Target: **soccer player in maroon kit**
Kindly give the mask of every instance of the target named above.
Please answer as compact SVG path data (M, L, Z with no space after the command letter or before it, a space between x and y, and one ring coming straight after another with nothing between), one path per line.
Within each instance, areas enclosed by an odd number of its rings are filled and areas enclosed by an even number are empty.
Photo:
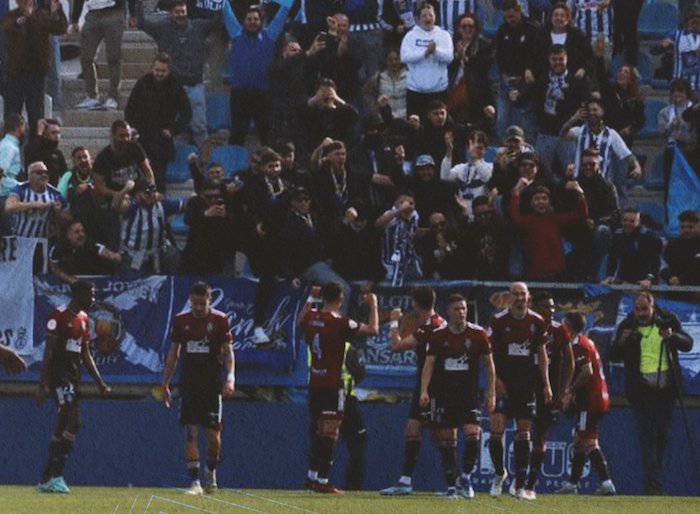
M299 323L311 353L311 364L309 384L309 410L312 422L317 426L317 432L311 436L309 473L307 477L307 487L319 493L343 494L328 482L335 444L338 438L340 426L342 422L345 393L343 388L342 369L345 356L345 343L355 335L366 336L378 334L378 321L377 296L371 293L365 293L364 299L370 308L369 324L360 324L340 314L344 300L343 290L338 283L327 283L321 287L320 293L323 304L321 309L314 309L311 296L300 315Z
M530 461L530 469L528 478L523 494L531 499L536 499L535 487L546 453L546 443L549 430L557 421L558 412L561 407L562 394L569 390L573 373L574 361L570 335L564 324L554 319L555 305L552 294L547 291L540 291L533 294L532 309L543 317L547 330L547 352L549 360L549 374L553 397L553 401L548 404L544 401L542 385L540 380L537 388L536 398L535 434Z
M483 328L467 321L467 303L463 296L455 294L448 297L448 324L432 333L427 348L427 354L421 377L420 405L425 407L430 404L437 428L436 433L448 487L445 496L456 497L459 491L464 497L473 498L474 492L470 478L480 447L481 434L478 392L479 358L483 361L488 379L488 387L485 402L486 410L491 414L495 407L495 369L488 335ZM457 430L462 427L465 439L462 480L457 484L458 472L456 458Z
M209 285L199 282L190 287L189 308L176 316L173 322L170 336L172 343L166 359L162 388L164 404L170 409L172 400L170 386L180 355L183 361L180 386L181 402L180 422L185 428L186 434L185 451L188 471L191 481L187 494L200 495L205 492L214 492L218 486L217 482L216 469L220 459L222 424L222 397L229 397L233 394L235 385L235 365L230 324L226 314L211 307L211 289ZM200 483L200 463L198 433L198 426L204 427L207 445L205 488Z
M416 355L416 363L418 379L412 397L409 418L405 430L404 459L401 476L397 484L380 491L381 495L397 496L406 495L413 492L412 477L418 458L422 442L422 431L430 422L430 406L422 407L420 402L421 375L426 356L426 347L433 331L446 326L445 320L434 310L436 298L434 288L427 286L416 287L412 292L413 305L416 323L418 328L407 336L402 338L399 322L401 315L400 309L396 309L391 313L390 332L392 352L401 352L414 349ZM401 321L406 322L412 318L405 316Z
M67 305L56 308L49 316L47 324L47 334L43 365L37 398L37 402L41 405L48 394L52 394L58 405L58 418L49 448L48 459L39 488L40 492L53 492L66 493L70 492L62 475L68 457L73 447L80 424L78 400L80 395L79 386L81 378L81 362L83 363L99 388L101 394L108 394L111 390L102 379L93 359L90 349L89 319L86 312L95 301L95 287L91 282L79 280L71 285L71 300Z
M545 322L540 315L529 309L530 295L527 284L515 281L510 288L512 299L510 307L495 314L491 322L490 334L497 378L496 391L497 397L496 408L491 417L491 435L489 441L489 449L495 472L490 491L491 496L500 496L507 475L504 465L504 454L503 437L508 419L515 419L517 430L514 445L516 476L511 485L511 493L525 500L524 488L529 462L532 421L534 417L535 391L538 386L538 369L542 382L543 401L547 404L552 401L552 393L549 380Z
M555 493L562 494L575 494L579 491L577 485L581 477L586 460L590 460L592 466L602 483L596 490L597 495L615 495L616 490L610 478L606 459L599 444L599 428L603 415L609 411L610 403L607 385L600 356L594 343L583 334L585 327L585 317L579 313L568 313L565 318L565 324L573 336L573 349L575 361L574 376L571 391L566 392L563 398L564 409L570 408L576 413L576 432L574 438L574 450L570 480Z

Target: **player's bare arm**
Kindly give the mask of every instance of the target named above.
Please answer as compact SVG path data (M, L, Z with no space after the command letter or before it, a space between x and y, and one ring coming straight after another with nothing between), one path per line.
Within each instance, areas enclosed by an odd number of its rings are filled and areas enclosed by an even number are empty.
M372 293L367 293L364 298L364 300L370 308L369 324L361 324L358 330L358 335L367 336L373 336L379 334L379 326L378 303L376 294Z
M27 368L25 361L16 353L12 350L1 345L0 346L0 362L8 373L15 374L25 371Z
M421 389L420 402L421 406L425 406L429 403L430 399L428 389L430 383L433 375L436 361L436 357L433 355L427 355L423 369L421 373Z
M235 358L233 350L233 346L230 342L223 346L224 357L224 361L226 373L226 380L224 384L222 393L224 397L229 398L233 395L235 388Z
M576 379L571 386L570 390L566 391L562 400L564 408L568 408L572 400L572 396L576 391L585 386L586 383L590 380L593 375L593 370L592 365L589 361L583 366L581 367Z
M487 377L487 387L485 403L486 409L490 415L495 410L496 398L496 375L495 366L492 353L484 355L482 358L483 364Z
M81 346L81 355L83 362L94 381L100 390L101 395L109 394L111 392L111 388L104 382L94 361L90 348L90 341L85 340Z
M552 392L549 374L549 361L545 344L538 347L538 365L542 379L543 387L543 392L545 403L548 404L552 402Z
M418 344L418 342L415 337L411 334L404 338L401 337L401 333L400 324L402 317L401 309L393 309L390 314L390 339L391 337L390 347L393 352L400 352L408 350L412 350L416 348Z
M571 389L571 385L574 369L574 361L573 348L571 344L566 344L564 347L562 354L562 367L560 381L558 389L560 395L564 394ZM562 398L558 398L559 402L561 402Z
M162 385L163 401L166 407L170 408L172 399L171 396L170 386L179 358L181 348L179 343L173 341L167 356L165 366Z

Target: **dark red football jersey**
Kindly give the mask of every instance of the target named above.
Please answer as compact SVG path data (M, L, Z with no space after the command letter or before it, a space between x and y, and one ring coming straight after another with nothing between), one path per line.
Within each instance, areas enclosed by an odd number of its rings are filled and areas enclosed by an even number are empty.
M562 367L564 356L564 351L566 347L571 345L571 336L567 328L561 323L553 319L548 330L546 339L547 341L547 351L549 359L549 378L553 394L557 395L562 377Z
M493 316L489 332L493 352L498 366L514 366L522 368L525 363L532 365L535 363L533 356L537 354L538 349L547 342L546 338L547 332L543 318L532 310L528 310L522 319L518 319L511 315L510 310L503 310Z
M189 311L177 315L174 320L171 331L171 340L182 347L180 352L182 363L181 383L186 387L199 388L221 388L223 368L223 348L233 342L228 317L222 312L211 308L209 313L205 316L200 318L196 317Z
M66 306L61 306L54 310L49 316L47 324L48 335L55 336L57 343L54 348L54 352L49 371L51 386L64 385L70 382L76 385L80 382L81 374L81 352L83 344L89 343L90 339L88 315L83 311L75 313Z
M443 317L439 313L434 313L426 322L426 323L416 329L413 335L418 344L415 350L417 356L416 363L419 380L425 362L426 350L428 344L434 331L435 331L447 325Z
M491 353L491 345L486 331L478 325L467 323L465 330L460 333L455 333L447 326L434 331L427 348L427 355L436 357L434 376L433 380L444 385L451 383L464 384L476 390L478 384L479 358L484 355Z
M316 389L339 389L342 385L342 370L345 353L345 343L354 336L359 328L358 323L351 319L331 312L315 310L309 310L301 321L301 326L304 332L306 342L309 346L311 354L311 365L309 387Z
M576 392L576 406L579 411L586 411L590 412L603 413L609 411L610 403L608 389L603 369L602 361L595 345L592 340L582 335L578 335L573 342L573 350L575 362L574 376L573 380L575 381L584 366L590 363L592 367L593 375L586 384Z

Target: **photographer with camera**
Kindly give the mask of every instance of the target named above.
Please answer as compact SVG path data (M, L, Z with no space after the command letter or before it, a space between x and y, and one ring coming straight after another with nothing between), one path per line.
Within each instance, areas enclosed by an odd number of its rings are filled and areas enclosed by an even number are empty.
M681 372L678 361L678 351L687 352L692 349L693 341L690 335L684 331L678 318L672 313L657 306L653 295L647 291L641 291L635 299L634 309L619 325L609 356L612 362L624 362L626 396L632 407L637 423L645 476L645 493L650 494L661 494L663 490L661 479L664 453L675 400L681 396L683 387Z

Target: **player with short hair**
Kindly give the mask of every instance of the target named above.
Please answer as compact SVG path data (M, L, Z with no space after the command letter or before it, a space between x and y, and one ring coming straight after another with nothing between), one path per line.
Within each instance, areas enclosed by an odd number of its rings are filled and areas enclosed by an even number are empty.
M317 428L316 433L311 435L309 471L306 484L307 488L320 493L343 494L340 490L332 486L328 480L332 464L333 454L343 416L345 393L343 388L342 369L345 356L345 343L356 335L364 336L377 335L378 329L377 296L368 292L364 294L364 301L369 305L370 313L369 324L360 324L340 314L344 301L343 290L339 284L333 282L322 285L320 292L323 306L320 310L312 307L317 300L311 295L299 317L299 323L311 353L311 361L309 385L309 409L311 421Z
M231 397L235 387L235 366L230 323L226 314L211 307L211 286L202 282L196 282L190 289L189 306L174 318L170 336L172 343L166 359L162 388L164 403L169 409L172 401L170 386L180 356L182 356L182 370L180 380L181 403L180 422L185 428L186 433L185 452L191 484L185 493L195 495L214 492L218 488L216 470L220 458L222 425L222 397ZM205 485L203 490L200 480L200 463L198 433L198 426L204 427L207 446ZM225 373L226 379L221 380Z
M574 451L570 479L555 493L560 494L575 494L579 491L577 485L581 477L585 463L588 459L602 482L595 492L599 495L616 495L616 489L610 477L605 456L599 444L599 427L603 416L609 411L610 403L607 385L600 356L593 341L583 334L586 323L585 317L580 313L572 313L566 315L565 324L573 336L573 349L575 361L574 377L571 390L566 392L563 398L563 405L565 409L571 408L577 419L574 441Z
M403 316L400 309L392 310L390 332L392 352L399 352L414 350L416 354L417 379L411 402L410 414L405 430L404 458L401 476L397 484L380 491L381 495L397 496L410 494L413 490L412 483L412 477L418 458L422 442L422 430L430 425L430 407L425 408L420 405L421 375L426 356L426 348L431 335L436 330L446 325L445 320L435 310L436 294L433 288L429 286L420 286L412 290L413 307L414 312ZM409 334L402 338L402 333L408 326ZM416 327L413 332L409 329Z
M547 332L547 342L546 347L549 360L549 375L553 398L552 402L547 404L544 400L542 384L540 379L536 392L536 399L535 434L530 462L530 470L523 494L529 496L532 500L536 498L535 488L540 471L546 455L546 443L549 430L553 425L557 423L558 411L561 407L561 401L563 394L569 390L573 373L574 361L570 335L564 324L554 319L555 305L552 293L548 291L538 291L532 295L532 308L544 319Z
M500 496L507 475L504 465L504 444L503 437L508 419L515 419L517 430L514 445L516 476L511 485L510 493L522 499L533 499L524 495L524 487L529 464L532 421L534 417L535 393L538 382L538 367L542 382L543 399L546 405L552 401L552 394L548 372L548 359L546 347L546 326L541 316L529 308L530 294L527 284L515 281L509 288L512 299L509 308L496 313L491 321L490 334L497 378L496 391L497 397L496 408L491 417L491 435L489 441L489 449L495 472L490 491L491 496ZM537 355L537 366L534 362Z
M71 300L67 305L61 306L52 311L47 321L47 333L43 364L37 397L37 402L41 405L47 395L52 394L57 403L58 409L57 423L49 447L48 458L42 477L42 482L37 489L42 492L70 493L62 475L68 456L72 450L76 437L81 425L78 401L80 395L79 386L81 378L81 361L87 369L103 395L107 394L112 390L104 383L90 351L90 341L89 318L86 312L95 302L95 288L93 282L78 280L71 285Z
M488 378L488 386L485 403L487 412L492 413L495 407L495 369L488 335L481 326L467 322L467 301L462 295L454 294L448 298L448 324L432 333L427 348L427 354L421 377L420 406L430 405L437 428L436 433L448 486L445 496L456 497L458 493L467 498L474 498L474 492L471 482L471 476L480 448L481 433L478 395L479 357L483 362ZM463 457L463 472L459 485L456 457L457 429L461 427L465 436L465 445Z

